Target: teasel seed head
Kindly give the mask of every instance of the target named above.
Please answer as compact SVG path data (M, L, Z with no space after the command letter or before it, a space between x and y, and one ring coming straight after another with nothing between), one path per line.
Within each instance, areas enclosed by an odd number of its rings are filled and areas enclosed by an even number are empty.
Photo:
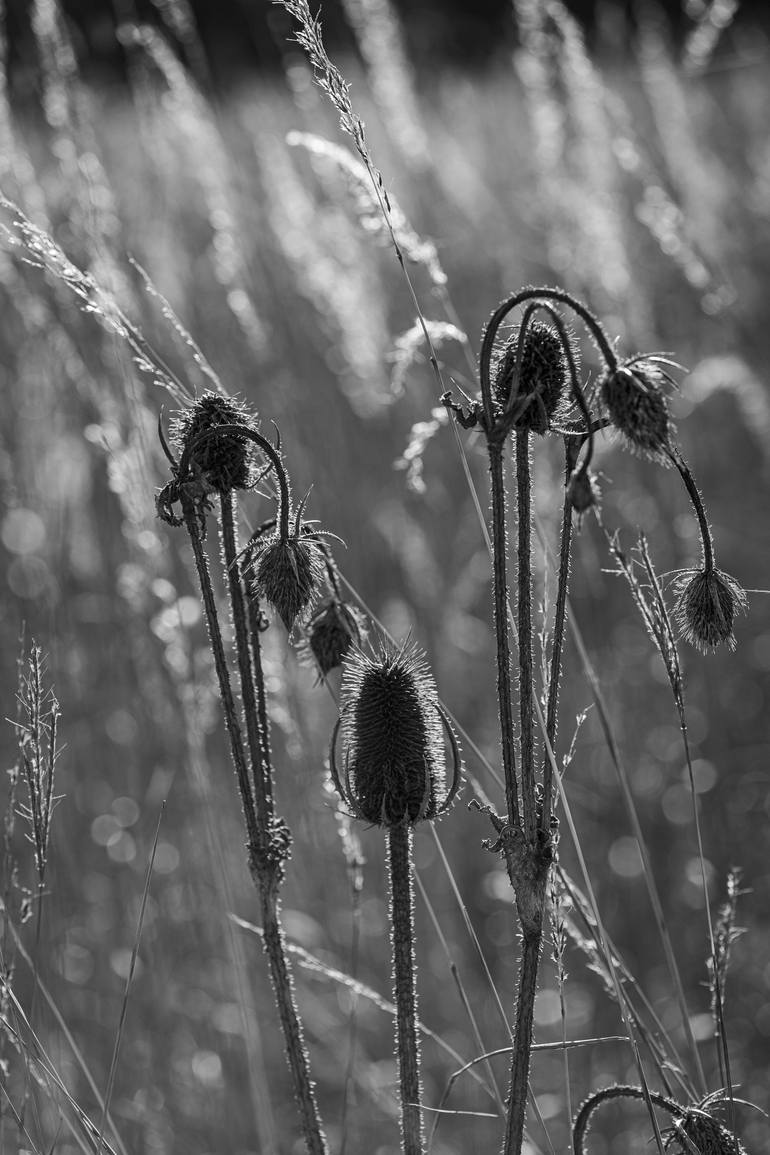
M352 645L360 646L366 635L366 618L356 607L333 595L321 604L308 621L302 647L303 653L316 664L321 682L333 670L341 666Z
M296 536L282 537L279 531L254 539L247 548L243 569L248 591L253 597L267 601L277 612L289 633L297 618L310 606L316 595L323 576L323 559L318 543L309 536Z
M505 411L511 398L511 390L516 389L514 407L527 398L532 397L521 414L511 424L517 431L532 431L543 434L547 431L564 395L567 378L568 366L561 340L554 328L535 319L528 324L525 332L521 354L519 378L516 382L516 370L519 363L519 330L515 331L506 344L496 366L493 386L495 399L501 411Z
M745 1149L739 1139L730 1131L704 1110L692 1108L686 1110L682 1118L676 1121L674 1128L674 1136L685 1136L686 1140L678 1139L682 1150L691 1150L687 1140L702 1155L746 1155Z
M248 439L236 433L206 438L192 450L189 463L192 472L204 478L213 489L221 493L247 488L251 480L251 452ZM171 435L182 453L206 433L218 426L240 424L256 429L257 421L242 403L208 390L188 408L181 411L171 426Z
M567 495L574 511L581 516L590 509L598 506L600 498L600 490L594 475L588 469L578 468L573 471L567 486Z
M460 782L460 757L451 727L439 703L435 683L421 650L407 642L396 648L384 645L374 658L354 647L343 665L339 729L342 733L344 786L337 772L332 741L331 771L340 793L356 815L374 825L387 827L436 817L450 806ZM444 731L449 739L453 757L452 783L447 791Z
M729 575L715 568L699 570L688 570L679 575L676 585L677 597L674 612L682 637L704 653L725 642L732 651L736 645L733 629L736 610L746 611L748 603L747 595L738 582Z
M631 450L663 464L669 464L667 451L670 447L673 430L664 389L666 385L675 385L674 381L662 366L670 362L653 357L639 357L626 361L607 373L601 384L601 396L612 423L616 427Z

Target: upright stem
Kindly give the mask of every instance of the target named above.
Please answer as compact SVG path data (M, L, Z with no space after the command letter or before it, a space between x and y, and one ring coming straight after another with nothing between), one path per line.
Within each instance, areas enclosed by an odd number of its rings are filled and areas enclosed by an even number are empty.
M233 493L229 492L221 494L221 526L223 553L230 597L243 702L243 709L248 739L257 811L261 827L267 826L267 799L266 782L270 774L270 767L265 762L263 745L261 741L258 711L249 643L249 635L243 589L240 573Z
M255 596L251 596L247 603L250 642L256 691L260 741L262 747L264 763L269 769L272 765L269 723L267 711L265 683L261 652L261 613L259 603ZM265 789L268 816L271 820L274 815L274 804L272 790L272 774L270 770L265 777Z
M525 830L528 841L533 842L537 823L535 790L533 702L532 614L531 537L531 500L530 435L528 431L518 431L516 435L516 452L518 555L518 605L519 702L520 706L522 802Z
M412 830L405 820L389 828L388 837L392 930L393 964L397 1026L396 1038L399 1068L402 1146L403 1155L421 1155L424 1150L421 1105L422 1094L420 1081L414 948L414 900L411 871Z
M182 504L186 527L190 538L203 601L209 636L217 674L227 733L230 740L231 755L235 768L243 807L250 858L259 842L258 829L246 758L226 661L222 637L206 554L203 548L198 514L191 500L184 498Z
M522 950L518 980L518 990L506 1127L503 1149L503 1155L520 1155L523 1139L532 1044L534 1011L542 938L542 915L539 924L523 931Z
M549 745L553 750L557 731L559 693L565 629L572 540L572 504L565 489L562 517L558 576L546 713L546 732ZM543 766L543 813L541 830L548 831L552 804L552 767L550 758L545 756ZM565 439L565 482L568 482L574 469L581 438L570 437Z
M497 645L497 683L507 810L509 823L519 826L518 788L516 774L510 663L510 649L508 631L508 594L506 552L507 536L502 442L490 441L488 445L490 466L492 509L494 616Z

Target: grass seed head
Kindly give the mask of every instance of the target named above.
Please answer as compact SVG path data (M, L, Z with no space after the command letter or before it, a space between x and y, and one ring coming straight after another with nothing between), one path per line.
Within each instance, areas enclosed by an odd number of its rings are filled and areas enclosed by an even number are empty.
M266 600L277 611L287 630L291 630L297 618L312 602L323 576L323 563L318 545L307 536L282 538L277 532L265 538L258 538L250 549L244 569L248 587L253 596Z
M348 780L352 803L360 816L375 825L389 827L405 820L410 824L434 817L444 800L445 764L444 742L435 683L422 653L415 646L403 645L399 649L384 648L372 659L356 648L351 652L344 665L341 693L341 706L344 770Z
M672 428L663 386L671 379L651 360L637 359L621 365L606 375L601 384L601 395L613 425L619 430L630 449L642 455L667 464L666 451L670 444Z
M745 590L729 575L716 569L708 569L700 571L687 571L679 577L674 613L680 628L681 636L704 653L724 642L733 650L736 644L733 629L736 610L745 611L748 605Z
M308 622L305 641L305 652L314 660L322 681L330 671L341 666L352 644L360 645L366 633L364 617L356 607L333 596L319 607Z
M190 458L190 466L193 473L202 475L216 491L223 493L248 487L251 479L251 455L248 439L237 433L209 438L195 448ZM187 409L183 410L172 424L171 431L174 440L183 452L205 433L222 425L240 424L255 427L255 418L241 403L208 390Z
M532 320L527 327L524 338L519 382L515 380L519 354L519 330L515 331L506 344L496 366L494 382L494 396L501 410L505 410L511 397L511 390L515 389L516 404L528 397L530 401L512 426L519 431L532 431L542 434L547 431L564 395L568 368L560 337L554 328L542 322Z

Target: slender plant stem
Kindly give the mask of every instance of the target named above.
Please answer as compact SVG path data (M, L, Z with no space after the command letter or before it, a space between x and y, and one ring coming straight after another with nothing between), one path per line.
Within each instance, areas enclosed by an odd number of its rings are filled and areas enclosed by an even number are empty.
M394 999L397 1010L396 1041L399 1067L402 1149L403 1155L421 1155L424 1150L421 1103L422 1099L417 1022L416 968L414 954L414 898L411 871L412 831L405 820L389 828L388 834L394 985Z
M254 678L256 690L260 741L262 746L264 763L268 768L272 768L272 757L270 743L269 717L267 711L266 693L262 658L261 635L263 629L260 605L255 595L247 599L247 607L249 622L249 632ZM272 773L268 771L264 781L268 818L272 820L274 813Z
M506 521L506 505L503 466L503 444L490 441L489 448L492 505L493 568L494 590L494 617L497 642L497 682L506 800L509 822L519 825L518 787L516 771L512 700L510 645L508 631L508 600L506 546L507 542Z
M518 983L518 991L506 1128L502 1155L520 1155L523 1138L532 1043L534 1010L542 939L542 917L539 926L524 929Z
M233 619L237 658L239 670L243 703L243 711L249 747L259 830L263 840L266 831L268 810L265 784L270 774L270 766L265 764L264 749L260 734L259 716L250 649L246 610L238 556L237 532L234 507L235 501L232 492L221 493L221 529L223 553Z
M707 572L711 572L715 569L713 542L705 511L703 500L687 463L678 450L669 451L668 455L680 474L687 490L699 524L701 534L704 560L704 567Z
M522 805L525 832L529 843L534 841L537 820L535 791L533 701L534 676L532 648L532 586L531 563L531 486L530 435L528 431L518 431L516 436L517 521L518 597L517 604L518 638Z
M559 562L549 678L546 712L546 731L549 744L553 749L557 731L559 694L567 610L567 602L572 540L572 506L569 496L565 491L562 515ZM545 756L543 768L543 814L541 828L545 832L549 827L552 805L552 769L550 759ZM568 482L574 468L581 439L574 437L565 438L565 481Z
M217 609L210 575L207 556L203 548L198 514L191 499L182 497L182 506L186 526L190 538L203 601L210 641L216 669L226 728L230 741L231 755L235 767L244 814L250 858L253 854L253 850L259 843L258 829L245 752L227 665Z

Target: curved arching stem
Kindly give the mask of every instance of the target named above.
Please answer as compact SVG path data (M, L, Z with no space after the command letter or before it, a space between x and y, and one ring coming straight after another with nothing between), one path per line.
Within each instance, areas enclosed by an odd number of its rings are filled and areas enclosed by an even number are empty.
M524 303L538 299L560 303L568 306L585 324L595 341L610 371L615 371L618 365L618 361L602 326L589 310L570 294L562 290L544 287L521 291L502 302L490 319L485 328L480 355L479 371L485 418L490 427L494 419L494 409L490 381L490 370L493 347L500 327L511 312Z
M630 1098L646 1101L649 1108L656 1106L668 1111L673 1116L686 1114L686 1109L669 1097L650 1089L623 1085L617 1085L604 1088L591 1096L582 1106L575 1121L573 1129L573 1155L586 1155L584 1143L590 1118L593 1113L602 1103L619 1098Z
M191 457L196 450L214 437L228 435L243 436L257 445L272 464L279 485L280 503L278 524L281 538L285 540L290 537L290 496L288 478L279 452L265 437L249 427L241 424L222 424L205 431L186 447L181 456L177 471L178 479L183 480L188 469Z
M685 485L698 521L701 535L704 561L704 567L707 572L713 572L715 567L713 541L706 515L704 503L692 473L686 461L679 451L670 449L666 451L668 456L680 474Z
M452 726L443 708L438 706L438 712L448 738L453 758L453 777L451 786L445 798L437 810L437 815L444 813L450 806L454 800L460 787L462 767L460 752Z

